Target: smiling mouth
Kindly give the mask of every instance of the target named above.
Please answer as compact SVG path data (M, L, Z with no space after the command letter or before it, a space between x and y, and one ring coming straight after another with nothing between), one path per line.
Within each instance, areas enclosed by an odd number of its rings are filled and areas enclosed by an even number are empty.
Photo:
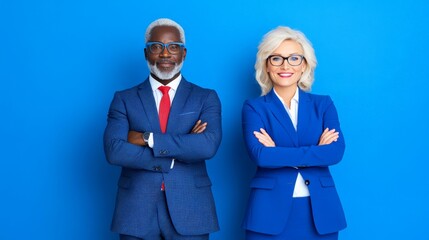
M287 78L292 76L294 74L290 73L280 73L278 75L281 77L283 77Z

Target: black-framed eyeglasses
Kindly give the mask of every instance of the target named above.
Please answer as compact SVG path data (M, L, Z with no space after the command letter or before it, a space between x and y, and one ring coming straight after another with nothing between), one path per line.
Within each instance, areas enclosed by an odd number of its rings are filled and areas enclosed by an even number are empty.
M171 54L179 54L184 47L184 44L180 42L173 42L165 43L165 44L161 42L147 42L146 44L146 48L150 50L148 51L153 54L159 54L164 51L165 48L167 48L167 51Z
M285 60L287 61L289 65L294 66L299 66L302 62L305 56L297 54L293 54L287 57L284 57L280 55L272 55L268 56L267 60L274 66L281 66L283 65Z

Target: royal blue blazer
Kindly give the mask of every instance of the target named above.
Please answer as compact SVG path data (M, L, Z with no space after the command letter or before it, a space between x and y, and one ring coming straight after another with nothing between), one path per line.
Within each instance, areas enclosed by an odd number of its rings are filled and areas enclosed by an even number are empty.
M152 90L148 79L141 84L126 90L116 92L110 106L107 125L104 135L104 150L108 162L122 168L118 183L118 189L116 203L112 225L112 230L119 233L140 237L144 236L149 230L149 223L156 220L157 213L156 208L162 181L165 181L165 192L169 211L172 222L177 232L183 235L199 235L217 231L219 227L214 201L211 188L212 184L207 172L205 161L214 156L220 144L222 135L221 122L221 106L218 96L215 91L202 88L189 82L182 78L171 106L166 133L161 133L158 115ZM144 132L153 132L154 148L150 148L131 144L127 140L129 130ZM190 134L191 130L199 119L208 123L206 130L199 134ZM175 159L174 168L170 170L171 160Z
M345 144L336 109L330 97L312 94L299 90L298 124L296 131L282 103L272 89L267 95L251 100L245 101L242 111L242 124L245 143L249 156L257 164L257 171L251 182L251 191L245 217L243 223L243 227L248 230L261 233L275 235L280 234L285 228L292 205L294 186L299 171L308 185L310 195L313 218L317 231L321 234L336 232L346 227L345 215L330 172L328 167L340 162L344 154ZM325 128L334 129L339 132L338 140L328 145L318 146L319 138ZM253 131L260 131L260 128L264 128L276 144L276 147L266 147L261 144L254 135Z

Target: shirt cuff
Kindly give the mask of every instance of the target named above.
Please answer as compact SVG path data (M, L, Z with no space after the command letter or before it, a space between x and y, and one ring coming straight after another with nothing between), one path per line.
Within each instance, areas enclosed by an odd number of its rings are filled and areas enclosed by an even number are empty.
M149 136L148 143L147 143L150 148L153 148L154 144L153 133L151 132Z
M148 143L147 143L150 148L153 148L154 144L153 133L151 132L149 136ZM176 159L172 159L171 166L170 164L170 169L173 169L174 168L175 160Z

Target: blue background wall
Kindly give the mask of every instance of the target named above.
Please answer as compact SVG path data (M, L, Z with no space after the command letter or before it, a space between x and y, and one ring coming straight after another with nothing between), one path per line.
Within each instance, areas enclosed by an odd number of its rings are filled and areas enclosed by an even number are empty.
M287 25L304 32L313 43L319 60L313 92L331 95L338 109L347 144L344 160L332 170L347 215L349 227L341 233L341 239L429 239L428 217L429 213L428 160L428 81L429 3L425 1L380 1L376 3L372 0L346 1L288 1L284 0L246 1L132 1L70 0L58 1L0 0L0 142L0 239L116 239L116 234L110 232L109 227L113 209L119 168L106 164L102 148L102 138L108 107L115 91L136 85L149 75L143 55L144 31L149 23L158 17L169 17L179 22L186 30L188 55L182 72L186 78L200 85L217 90L223 104L224 139L216 157L208 162L222 230L212 235L212 239L235 240L244 238L240 225L249 191L248 184L255 168L246 155L241 134L241 107L244 99L258 97L260 90L254 79L254 62L258 44L265 33L279 25Z

